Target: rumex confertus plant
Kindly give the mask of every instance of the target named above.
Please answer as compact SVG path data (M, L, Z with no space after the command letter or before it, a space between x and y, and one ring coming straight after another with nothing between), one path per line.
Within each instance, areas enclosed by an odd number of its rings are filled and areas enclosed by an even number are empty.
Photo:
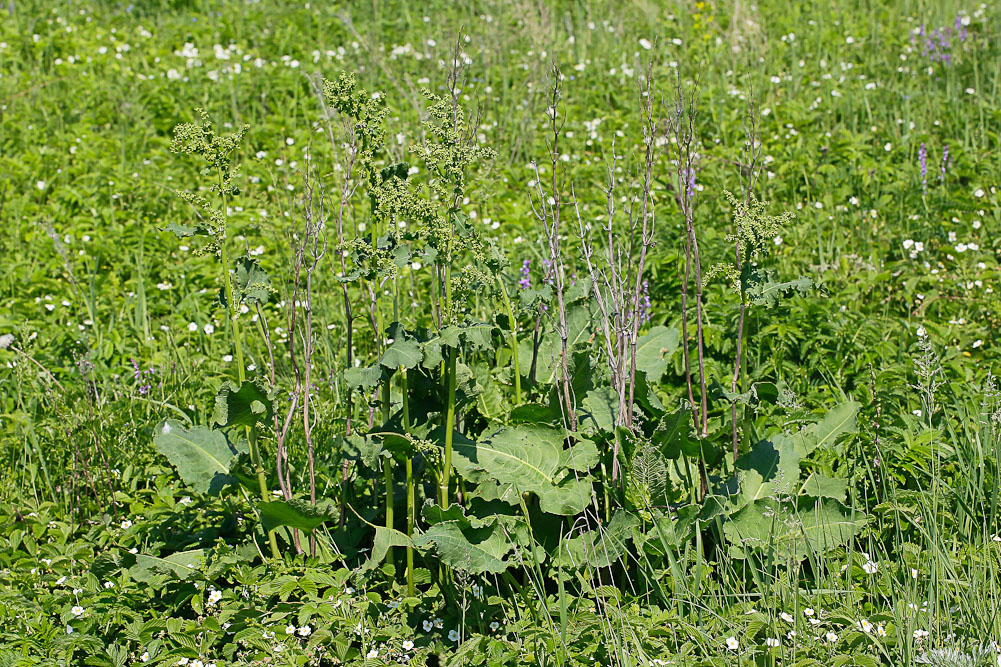
M234 166L235 155L249 127L245 125L228 135L218 135L205 109L195 109L200 122L180 124L174 128L171 152L200 156L209 165L201 171L202 175L215 178L207 184L208 191L218 196L218 204L201 195L188 191L179 191L177 195L193 206L201 215L194 227L171 223L164 228L179 237L204 236L208 238L199 251L219 258L224 286L219 300L226 311L235 354L239 391L247 380L240 318L242 307L249 303L265 302L270 294L270 282L256 260L248 256L239 258L233 271L228 242L228 212L230 199L240 193L236 182L238 168ZM253 428L246 426L245 431L262 501L269 499L266 477L259 445ZM272 532L270 539L272 554L278 556L277 541Z

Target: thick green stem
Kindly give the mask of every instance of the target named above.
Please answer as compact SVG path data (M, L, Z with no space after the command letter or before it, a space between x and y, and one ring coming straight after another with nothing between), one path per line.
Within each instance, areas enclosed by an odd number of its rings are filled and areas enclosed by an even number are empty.
M506 288L500 275L498 275L497 279L508 317L511 330L511 334L512 366L514 378L516 397L516 404L520 405L522 401L521 394L520 365L519 367L518 348L517 323L509 297Z
M440 484L440 504L441 508L447 508L449 503L449 482L451 467L452 451L455 416L456 372L456 359L458 355L458 350L453 348L448 351L448 368L447 372L448 392L447 409L444 423L445 433L445 447L442 474Z
M415 522L415 484L413 474L413 452L408 452L406 460L407 513L407 536L413 538ZM410 429L408 386L406 368L401 368L403 421L404 431L409 433ZM414 575L414 555L412 545L407 545L406 550L407 585L409 597L415 596Z
M385 523L387 528L392 529L394 525L394 494L392 464L392 455L387 452L387 456L383 457L383 462L385 493L386 498ZM384 424L389 422L390 416L390 381L388 378L384 383L382 387L383 416ZM387 561L392 565L394 561L393 549L390 548L387 554Z
M224 289L234 345L238 379L241 386L246 381L246 376L242 342L242 334L239 322L239 307L235 302L230 269L230 264L224 231L224 237L219 240L221 260L224 280ZM249 425L245 430L248 440L252 465L254 465L261 496L263 502L269 501L266 477L258 444ZM223 178L220 171L219 184L222 201L222 214L226 217L227 201ZM279 557L278 543L274 531L268 533L272 557Z

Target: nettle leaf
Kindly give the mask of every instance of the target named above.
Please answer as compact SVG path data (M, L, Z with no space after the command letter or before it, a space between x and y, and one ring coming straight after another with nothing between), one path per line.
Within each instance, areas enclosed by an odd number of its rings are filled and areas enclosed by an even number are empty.
M154 441L157 451L164 455L177 470L184 482L199 492L216 495L226 486L236 484L237 480L229 474L230 463L240 451L229 444L222 432L198 426L186 428L176 421L167 420L158 428Z
M453 463L460 474L472 481L496 484L502 492L491 496L510 498L504 491L508 489L518 494L531 492L538 496L542 510L551 514L568 515L580 513L590 500L592 491L590 477L576 471L587 470L597 463L597 451L593 444L575 447L565 453L563 445L565 434L563 430L547 426L526 424L497 430L478 442L466 440L453 443ZM569 469L572 461L573 471Z
M280 500L259 504L261 524L266 531L271 531L278 527L285 526L307 532L311 532L327 521L337 519L336 514L331 507L322 505L313 506L309 501L294 498L289 500Z
M241 302L258 303L266 303L270 298L272 291L269 275L261 268L259 261L246 255L236 260L236 282L240 292Z
M252 426L259 422L266 422L271 419L273 412L273 401L266 383L261 377L245 381L240 385L232 381L223 383L216 396L213 414L213 422L221 427L242 426Z
M637 340L636 355L636 369L645 373L651 382L659 382L667 368L671 356L678 349L680 337L676 329L663 326L656 326Z
M808 295L814 284L813 280L808 277L802 277L789 281L779 281L775 279L776 272L770 268L762 271L753 271L748 273L745 284L745 295L749 303L753 305L763 305L768 308L776 306L782 298L789 294L798 293L803 296Z

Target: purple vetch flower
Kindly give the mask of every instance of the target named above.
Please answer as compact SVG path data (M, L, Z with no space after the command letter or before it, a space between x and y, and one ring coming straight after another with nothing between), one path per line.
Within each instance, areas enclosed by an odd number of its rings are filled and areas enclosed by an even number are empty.
M152 387L152 386L148 379L156 371L152 368L141 370L138 363L134 358L130 358L134 370L133 373L133 378L137 384L137 388L140 395L145 395L149 393Z
M945 178L948 166L951 166L951 161L949 157L949 147L946 143L943 148L943 153L941 165L940 170L939 180L943 182Z
M650 318L651 302L648 291L648 281L644 280L643 283L643 295L640 301L640 321L645 324Z
M520 273L519 285L521 289L529 289L531 286L530 272L531 260L526 258L523 263Z
M922 181L923 193L927 195L927 151L925 143L922 142L919 149L919 159Z

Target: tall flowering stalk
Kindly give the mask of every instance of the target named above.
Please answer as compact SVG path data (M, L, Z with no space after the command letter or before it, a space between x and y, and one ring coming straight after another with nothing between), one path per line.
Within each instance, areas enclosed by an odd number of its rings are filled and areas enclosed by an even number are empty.
M218 195L220 200L218 208L198 193L183 191L176 194L206 215L194 228L172 224L166 228L180 237L203 235L209 238L200 251L214 254L220 260L223 277L224 306L228 312L238 378L241 387L246 380L246 365L244 359L240 321L241 306L256 289L267 286L254 284L253 262L241 261L241 268L248 282L240 287L239 294L235 288L227 242L228 200L240 192L235 184L238 168L233 167L233 156L250 126L244 125L230 135L217 135L206 112L200 108L195 110L201 122L180 124L174 128L170 150L175 153L200 155L209 165L209 169L215 172L217 182L209 185L209 191ZM247 428L251 459L256 475L262 500L270 500L260 450L251 428ZM277 541L273 531L270 536L272 555L278 556Z

